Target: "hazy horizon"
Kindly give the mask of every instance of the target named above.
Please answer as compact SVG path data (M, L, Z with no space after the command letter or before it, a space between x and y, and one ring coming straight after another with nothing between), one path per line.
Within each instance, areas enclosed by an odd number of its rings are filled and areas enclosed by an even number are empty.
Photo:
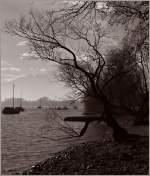
M67 98L69 99L61 99L63 98L57 99L53 99L49 97L43 96L44 97L40 97L35 99L31 99L16 97L14 97L15 100L19 100L22 99L22 101L27 101L31 102L35 101L39 101L40 99L42 100L46 99L45 100L47 99L49 101L61 101L59 102L64 101L71 101L71 99ZM12 97L8 97L10 98L6 98L2 100L1 98L1 102L9 101L10 99L10 101L14 98Z

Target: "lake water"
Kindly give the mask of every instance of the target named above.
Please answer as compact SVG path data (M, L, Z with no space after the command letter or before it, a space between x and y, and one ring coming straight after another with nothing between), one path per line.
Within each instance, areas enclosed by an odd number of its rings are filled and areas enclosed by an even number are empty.
M11 174L11 171L25 169L49 157L54 153L63 149L71 145L88 140L98 140L96 139L102 140L108 136L111 132L105 124L101 124L99 127L96 123L94 124L90 124L86 133L82 139L76 138L69 141L63 140L54 141L49 138L58 139L63 136L64 136L63 129L59 130L56 126L60 127L64 123L60 119L55 117L65 117L71 115L78 115L82 113L82 111L78 109L79 110L74 110L58 111L56 112L52 110L42 109L33 109L27 109L19 115L2 115L1 120L1 162L1 166L2 174ZM143 135L148 135L148 127L134 127L134 129L132 125L129 125L129 119L125 116L126 121L122 121L123 125L127 124L128 131L132 133ZM80 123L73 123L71 124L78 133L84 124ZM55 118L60 120L56 121L55 122ZM59 126L56 122L60 122Z
M53 153L65 148L70 145L72 145L78 141L70 141L69 143L64 141L54 141L47 138L51 136L56 139L58 134L61 136L61 132L56 131L52 132L49 126L54 127L52 123L53 120L50 118L52 110L47 111L46 109L27 109L27 110L18 115L2 115L1 120L1 150L2 155L1 164L2 174L10 174L12 170L22 169L30 167L36 163L41 161L49 157ZM80 114L80 112L75 112L71 111L58 111L60 117L65 116L71 114ZM76 124L76 128L80 128L84 124L78 124L78 127Z

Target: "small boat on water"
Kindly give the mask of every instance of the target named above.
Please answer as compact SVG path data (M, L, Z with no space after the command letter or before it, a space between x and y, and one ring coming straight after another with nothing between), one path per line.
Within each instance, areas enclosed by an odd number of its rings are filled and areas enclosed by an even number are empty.
M14 102L14 86L15 88L14 84L13 82L13 106L11 107L6 106L8 107L4 107L4 109L2 111L3 114L18 114L22 111L24 111L24 108L22 106L22 98L20 98L20 106L19 107L15 107Z
M41 97L40 99L40 103L38 107L36 108L42 108L41 103Z
M3 114L19 114L20 112L19 108L17 107L13 108L15 107L5 107L2 111Z

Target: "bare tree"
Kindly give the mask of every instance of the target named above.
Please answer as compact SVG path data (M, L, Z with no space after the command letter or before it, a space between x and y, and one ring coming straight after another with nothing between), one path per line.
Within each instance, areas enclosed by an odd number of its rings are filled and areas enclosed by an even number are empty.
M29 41L29 45L32 52L36 53L41 59L51 61L60 64L62 68L66 74L63 79L68 82L71 86L77 90L77 93L86 95L94 98L98 100L102 104L103 108L102 119L112 128L113 128L115 140L121 140L129 136L126 130L122 128L114 118L110 102L108 96L104 90L106 84L114 79L113 75L110 76L108 80L104 80L104 76L108 69L113 68L111 65L108 65L101 48L103 40L110 32L109 28L108 30L103 28L102 19L102 13L110 12L110 9L105 7L100 10L99 9L96 2L83 2L59 11L47 11L44 13L36 13L30 12L30 16L26 18L22 16L19 21L14 20L10 21L5 24L5 28L8 33L19 36L25 38ZM128 70L125 74L131 70ZM65 77L69 75L70 77Z

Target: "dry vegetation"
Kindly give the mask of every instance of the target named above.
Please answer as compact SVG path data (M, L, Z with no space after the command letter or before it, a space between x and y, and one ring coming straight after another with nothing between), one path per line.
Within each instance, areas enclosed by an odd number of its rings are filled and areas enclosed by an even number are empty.
M147 175L149 167L148 166L148 137L145 137L130 141L129 143L122 143L122 144L111 142L94 142L84 143L77 146L69 148L63 151L56 153L53 157L46 160L38 164L27 170L22 172L23 175L69 175L80 174L78 175L84 174L84 175L88 174L92 175L117 174L125 174L129 175L132 174L137 175L135 174Z

